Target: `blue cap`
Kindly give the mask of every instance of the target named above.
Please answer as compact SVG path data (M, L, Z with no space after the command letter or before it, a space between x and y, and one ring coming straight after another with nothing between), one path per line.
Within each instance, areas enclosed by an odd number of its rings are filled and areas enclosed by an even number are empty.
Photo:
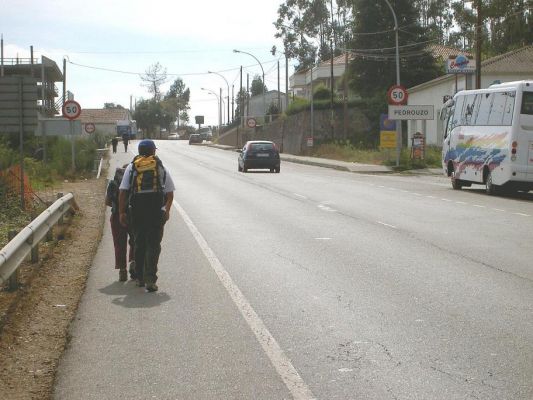
M154 150L156 149L156 145L155 144L152 140L148 139L143 139L145 140L140 141L138 145L138 150L140 154L147 151L148 150Z

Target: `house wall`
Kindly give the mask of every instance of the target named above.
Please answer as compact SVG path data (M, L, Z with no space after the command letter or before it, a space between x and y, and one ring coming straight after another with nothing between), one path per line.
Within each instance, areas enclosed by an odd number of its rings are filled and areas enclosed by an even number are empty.
M421 132L426 134L426 144L441 146L443 138L443 122L438 118L443 107L443 97L447 95L453 96L456 92L455 87L455 79L454 78L443 80L427 87L413 92L409 92L408 105L433 105L435 112L435 119L425 121L425 130L423 121L408 121L408 143L410 147L412 135L417 132ZM502 83L520 80L533 79L533 72L530 74L523 74L519 73L511 74L504 74L488 73L482 75L481 85L485 89L498 80ZM474 75L469 75L470 81L465 81L465 75L458 75L457 90L472 89L473 83Z

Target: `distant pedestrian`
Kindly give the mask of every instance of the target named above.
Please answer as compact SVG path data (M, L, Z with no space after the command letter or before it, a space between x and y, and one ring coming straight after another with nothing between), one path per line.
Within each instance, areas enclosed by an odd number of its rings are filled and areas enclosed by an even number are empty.
M127 281L128 272L127 267L128 261L130 268L130 275L131 279L135 279L134 264L134 243L132 235L128 232L128 228L121 224L119 218L119 186L122 180L127 164L120 168L116 168L114 178L109 182L106 193L105 204L111 208L111 213L110 222L112 233L114 247L115 261L115 269L119 269L119 281ZM127 246L129 241L129 256L127 255L128 251Z
M123 140L124 150L126 153L127 151L129 140L129 136L126 134L125 133L122 137Z
M129 206L131 226L135 242L135 270L138 286L146 286L146 290L151 292L159 290L156 284L157 278L159 256L161 251L161 242L163 235L164 225L168 219L173 200L174 183L168 171L163 165L160 159L155 155L156 147L152 140L147 139L139 142L138 149L139 153L127 167L120 185L119 203L120 221L126 227L128 223L127 209Z
M118 152L117 151L118 140L117 137L113 137L113 139L111 141L113 152L114 153Z

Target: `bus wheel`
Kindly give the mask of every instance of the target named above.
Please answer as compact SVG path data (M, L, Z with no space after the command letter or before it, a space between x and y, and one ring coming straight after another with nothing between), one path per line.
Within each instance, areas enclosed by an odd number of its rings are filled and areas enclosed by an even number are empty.
M455 171L452 171L451 176L451 180L452 188L455 190L461 190L463 186L463 184L461 180L455 178Z
M486 193L490 195L496 195L498 192L499 187L497 185L493 184L491 171L488 171L486 175L485 183L486 189Z

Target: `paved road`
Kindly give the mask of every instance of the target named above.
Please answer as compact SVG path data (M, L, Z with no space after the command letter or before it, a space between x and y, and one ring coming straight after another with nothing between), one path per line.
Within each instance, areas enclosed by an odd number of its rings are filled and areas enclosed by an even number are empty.
M151 295L130 283L118 283L112 266L111 237L106 228L72 332L72 342L61 363L55 394L56 399L464 399L533 399L533 252L529 243L533 224L533 196L489 197L480 188L453 191L443 177L356 174L285 162L280 173L237 173L236 153L176 141L158 143L158 152L177 184L175 207L166 229L160 266L160 292ZM126 159L120 152L112 161L119 164Z

